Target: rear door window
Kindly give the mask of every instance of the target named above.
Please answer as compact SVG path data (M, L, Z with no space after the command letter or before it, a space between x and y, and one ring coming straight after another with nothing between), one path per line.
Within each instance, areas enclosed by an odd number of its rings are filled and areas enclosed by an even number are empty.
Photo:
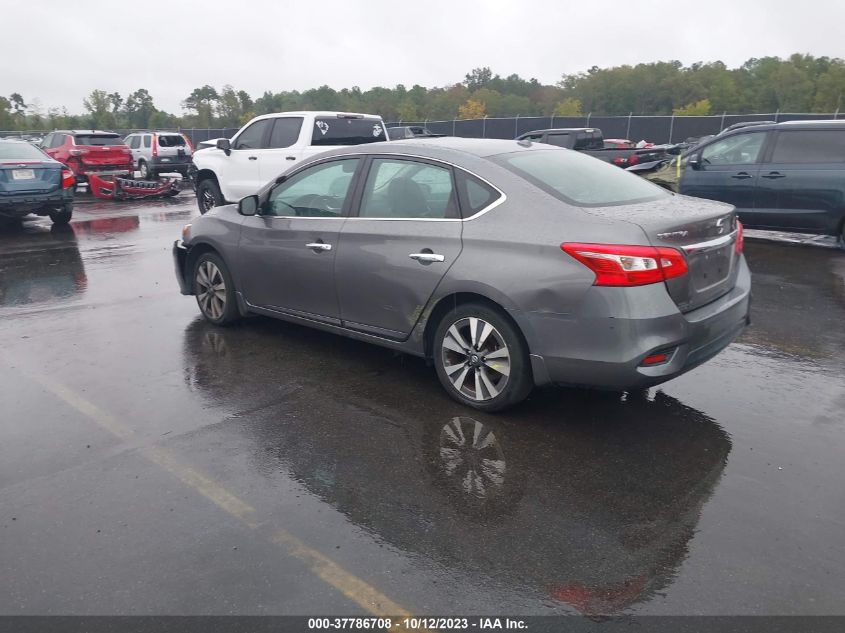
M269 148L285 148L290 147L298 141L303 121L303 117L282 117L274 119L274 122L269 144Z
M273 119L262 119L251 124L239 135L232 149L238 150L249 149L261 149L266 148L265 139L268 131L273 123Z
M549 134L546 143L559 147L568 148L572 148L572 141L569 134Z
M385 141L386 137L384 126L380 120L371 118L321 117L316 117L312 134L312 146L337 146L354 145Z
M457 204L451 171L446 167L408 160L383 159L379 158L372 161L360 206L359 216L371 218L438 219L458 219Z
M826 164L841 163L845 162L845 131L831 130L797 130L793 131L780 131L777 137L772 155L771 162L782 164L786 163L801 164L819 163Z
M151 136L149 135L144 135L143 138L143 145L146 149L151 147Z
M603 138L599 134L592 132L582 132L577 135L573 148L577 150L600 150L604 148Z

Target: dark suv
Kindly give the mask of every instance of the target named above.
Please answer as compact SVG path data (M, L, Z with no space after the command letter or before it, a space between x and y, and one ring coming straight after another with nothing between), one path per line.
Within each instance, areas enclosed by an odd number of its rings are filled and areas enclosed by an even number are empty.
M836 235L845 244L845 121L828 120L792 122L746 127L715 137L688 154L680 184L680 193L734 204L745 227Z

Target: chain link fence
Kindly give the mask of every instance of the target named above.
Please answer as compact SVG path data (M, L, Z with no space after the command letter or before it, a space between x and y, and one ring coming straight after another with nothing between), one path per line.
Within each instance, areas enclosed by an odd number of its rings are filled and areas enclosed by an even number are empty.
M832 113L799 113L727 114L703 116L602 116L589 114L581 117L548 116L544 117L515 117L436 121L394 121L386 125L421 125L436 133L462 137L479 138L512 139L529 131L546 128L591 127L601 129L605 138L621 138L635 141L644 140L655 143L675 143L716 133L735 123L750 121L775 121L838 119L839 111ZM239 128L177 128L167 130L186 134L194 146L201 142L217 138L231 138ZM50 131L0 131L0 137L14 137L25 138L42 137ZM119 129L115 131L123 135L146 130Z

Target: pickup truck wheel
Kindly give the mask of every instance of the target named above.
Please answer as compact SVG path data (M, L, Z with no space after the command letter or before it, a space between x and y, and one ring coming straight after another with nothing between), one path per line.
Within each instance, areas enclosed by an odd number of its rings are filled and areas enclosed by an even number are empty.
M72 204L66 204L61 208L52 210L49 214L51 221L56 225L66 225L71 221L73 209Z
M220 206L224 204L223 196L216 182L211 179L206 179L201 181L197 188L197 200L200 213L204 214L212 208L216 206Z
M214 324L223 326L231 324L238 320L239 316L232 279L226 266L221 257L216 252L207 252L200 255L195 262L193 270L193 289L199 308L205 319Z

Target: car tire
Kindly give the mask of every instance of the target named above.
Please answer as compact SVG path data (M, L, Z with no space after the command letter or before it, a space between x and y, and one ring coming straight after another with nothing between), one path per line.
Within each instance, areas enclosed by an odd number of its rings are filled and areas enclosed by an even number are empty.
M49 216L54 225L67 225L72 218L73 208L72 204L69 203L58 209L50 210Z
M524 400L534 387L527 346L516 326L501 310L481 303L466 303L443 316L435 333L432 351L434 363L439 380L451 397L469 407L488 412L500 411Z
M201 253L194 263L192 271L192 279L193 291L199 308L204 318L214 325L225 326L233 323L239 319L239 313L232 278L222 258L215 252Z
M212 178L208 178L201 181L197 187L196 193L198 206L200 213L204 214L212 208L224 204L224 200L218 184Z

